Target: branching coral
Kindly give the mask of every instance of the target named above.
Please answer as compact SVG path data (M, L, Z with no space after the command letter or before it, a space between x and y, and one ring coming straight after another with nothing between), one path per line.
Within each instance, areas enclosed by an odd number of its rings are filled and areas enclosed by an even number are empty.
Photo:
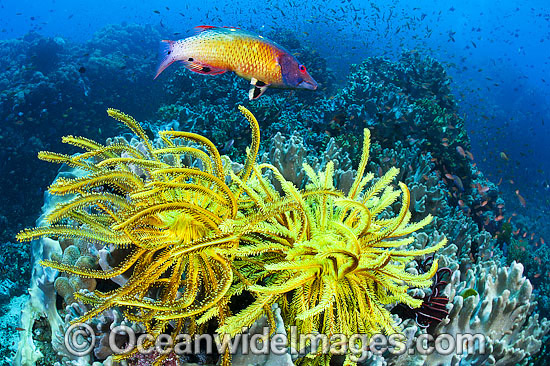
M211 141L197 134L175 131L160 131L160 143L153 144L134 118L109 108L108 114L126 125L139 137L141 148L116 142L106 146L82 137L67 136L64 141L87 151L74 156L45 152L38 154L44 160L66 164L88 173L79 178L59 179L48 189L54 195L74 195L71 200L59 204L47 217L48 225L22 231L18 240L30 240L46 236L70 238L126 250L128 254L120 263L98 270L64 261L44 260L43 265L84 278L111 279L124 274L127 281L116 281L121 286L111 291L77 292L75 298L91 305L92 309L71 322L86 322L111 308L119 307L128 321L143 324L147 332L155 336L169 332L174 337L183 331L191 335L204 332L210 319L217 318L220 332L233 335L265 315L275 330L272 306L279 302L286 325L297 325L301 333L321 332L327 335L382 332L390 334L400 331L386 306L397 301L416 308L423 302L407 294L409 287L429 287L437 266L436 262L424 274L412 274L405 269L412 258L435 252L447 243L445 239L430 247L415 249L407 248L415 239L409 235L431 222L431 215L416 223L411 223L409 189L401 182L397 191L390 183L400 171L394 167L367 188L375 175L366 172L371 135L366 128L361 162L349 192L344 194L333 186L334 164L328 161L324 171L317 172L306 163L303 168L311 183L300 191L271 164L255 164L260 142L258 122L249 111L240 107L252 128L252 142L242 169L235 173L229 160L224 161ZM245 291L255 293L256 302L232 316L228 304L231 297ZM301 362L328 365L331 356L313 352ZM280 184L282 194L271 184L267 172ZM397 210L393 205L402 196L401 208ZM227 365L230 359L227 352L223 360ZM161 364L165 355L158 358L155 364Z

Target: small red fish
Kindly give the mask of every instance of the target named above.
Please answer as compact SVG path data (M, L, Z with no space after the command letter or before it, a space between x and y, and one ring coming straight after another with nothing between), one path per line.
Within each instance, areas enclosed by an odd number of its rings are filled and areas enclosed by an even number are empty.
M480 187L482 186L478 185L478 192L481 193L485 193L489 191L490 189L490 187L486 186Z
M200 26L195 28L199 34L177 41L163 40L161 46L161 60L155 78L165 69L175 61L181 61L186 68L196 73L208 75L216 75L231 71L244 78L251 81L252 86L249 92L249 99L257 99L265 92L268 86L283 88L316 90L318 86L317 82L310 76L305 66L299 63L297 59L285 49L274 42L256 34L235 28L231 28L208 26Z
M521 205L523 206L521 207L526 207L526 202L524 198L519 194L519 190L516 190L515 192Z
M464 149L460 146L457 146L456 149L460 156L461 155L462 157L466 157L466 153Z

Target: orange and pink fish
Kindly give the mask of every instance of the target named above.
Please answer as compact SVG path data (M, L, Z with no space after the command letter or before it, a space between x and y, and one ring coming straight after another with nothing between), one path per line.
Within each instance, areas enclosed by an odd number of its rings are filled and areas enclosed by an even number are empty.
M281 46L259 35L235 28L207 26L195 27L199 34L178 41L162 40L161 59L155 78L165 69L175 61L181 61L186 68L196 73L208 75L216 75L231 71L251 82L251 88L249 92L249 100L258 99L269 87L316 90L318 84L310 75L304 65L300 63L294 56Z

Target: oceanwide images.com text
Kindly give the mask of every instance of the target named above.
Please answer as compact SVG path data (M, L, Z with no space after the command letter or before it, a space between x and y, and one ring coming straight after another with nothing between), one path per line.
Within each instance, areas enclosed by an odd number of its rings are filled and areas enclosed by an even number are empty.
M484 354L486 337L482 334L441 334L435 337L425 333L416 337L408 337L402 334L395 334L388 336L380 334L371 335L361 334L346 335L340 334L327 335L323 334L298 334L296 327L291 327L289 336L277 333L269 336L269 327L264 327L262 333L251 335L245 327L241 333L231 337L227 334L205 334L192 336L188 334L180 334L175 337L163 334L155 338L151 334L143 333L138 334L130 327L122 325L113 328L109 334L109 347L114 354L121 355L136 351L143 354L155 353L160 354L173 353L180 355L205 353L210 354L217 353L222 354L227 350L233 354L267 354L282 355L289 352L300 357L309 354L321 354L344 355L349 353L352 361L357 362L362 361L370 352L376 356L389 352L395 355L405 354L428 354L437 353L442 355L457 354ZM76 356L84 356L93 351L96 344L96 336L91 326L84 323L75 323L68 328L64 336L65 346L70 353ZM124 339L123 345L119 340Z

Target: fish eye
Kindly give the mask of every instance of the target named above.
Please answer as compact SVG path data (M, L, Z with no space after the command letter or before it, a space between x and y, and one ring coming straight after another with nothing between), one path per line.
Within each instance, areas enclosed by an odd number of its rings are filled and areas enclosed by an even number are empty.
M303 65L299 65L299 70L303 73L307 72L306 71L306 67Z

